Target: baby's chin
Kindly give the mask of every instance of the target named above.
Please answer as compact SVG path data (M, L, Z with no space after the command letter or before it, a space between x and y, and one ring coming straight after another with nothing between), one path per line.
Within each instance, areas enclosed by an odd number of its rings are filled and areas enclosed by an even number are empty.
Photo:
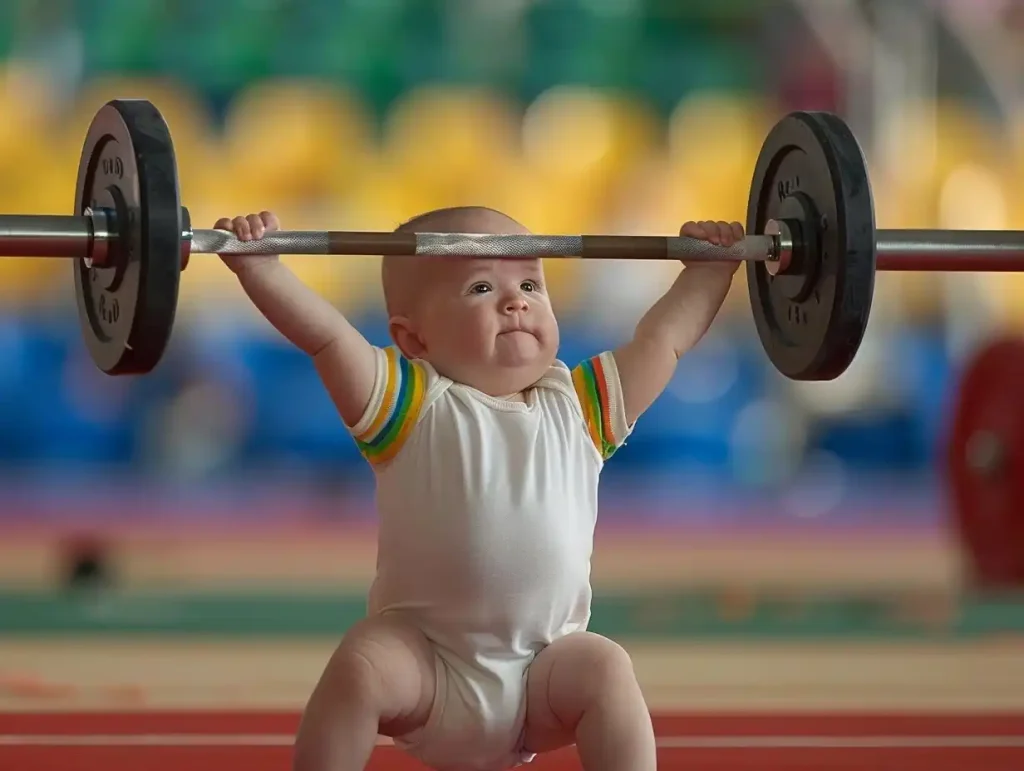
M529 332L521 331L515 331L498 335L494 341L493 350L490 357L494 366L500 368L529 368L535 366L545 368L552 363L554 351L549 351L543 339Z
M514 356L502 355L495 351L495 357L482 360L463 362L459 368L461 377L452 378L483 392L497 396L518 393L532 386L544 375L554 362L555 355L539 348L531 355L525 355L521 352Z

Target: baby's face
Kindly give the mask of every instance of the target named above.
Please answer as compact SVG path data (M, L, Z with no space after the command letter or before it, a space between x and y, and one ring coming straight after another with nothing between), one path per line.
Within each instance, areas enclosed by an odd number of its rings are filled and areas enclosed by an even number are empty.
M495 396L516 393L535 383L554 362L559 343L559 332L546 289L542 262L538 260L512 259L440 259L427 266L413 323L416 334L424 349L423 355L441 374Z

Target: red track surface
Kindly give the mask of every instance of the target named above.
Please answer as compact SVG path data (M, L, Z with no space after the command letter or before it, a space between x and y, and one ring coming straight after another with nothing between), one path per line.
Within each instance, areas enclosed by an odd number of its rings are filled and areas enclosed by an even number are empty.
M1024 714L884 715L876 714L664 715L655 719L660 748L660 768L739 771L797 769L860 771L1021 771L1024 767ZM289 771L290 742L299 718L295 713L185 712L73 713L0 713L0 769L7 771L254 771ZM370 765L371 771L422 771L422 766L387 746L378 748ZM526 771L574 771L580 767L574 751L568 750L539 758Z

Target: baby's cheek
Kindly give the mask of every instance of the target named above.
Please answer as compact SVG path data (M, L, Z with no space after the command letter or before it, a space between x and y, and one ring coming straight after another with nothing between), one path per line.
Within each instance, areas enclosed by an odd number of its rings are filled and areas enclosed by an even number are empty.
M446 318L438 321L444 327L444 334L449 342L463 348L469 347L477 348L486 335L486 317L475 308L459 308L450 310Z

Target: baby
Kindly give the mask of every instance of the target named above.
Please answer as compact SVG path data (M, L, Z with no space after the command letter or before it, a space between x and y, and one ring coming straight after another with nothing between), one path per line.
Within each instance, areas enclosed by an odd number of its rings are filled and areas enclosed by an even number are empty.
M656 768L656 747L650 716L627 653L616 643L587 631L591 600L590 569L600 470L672 377L678 359L703 337L725 299L738 262L687 265L669 291L641 318L631 342L569 368L556 358L560 337L539 259L383 258L382 277L393 347L374 348L331 304L305 285L275 256L222 257L252 301L279 332L311 357L336 408L376 475L379 530L377 573L369 595L369 615L348 631L332 656L304 711L293 756L296 771L363 771L380 733L432 768L444 771L496 771L530 761L536 754L575 743L586 771L645 771ZM525 227L499 212L478 206L432 211L400 226L400 231L527 234ZM272 212L216 222L242 240L257 239L280 226ZM680 233L727 246L744 235L739 223L687 223Z

